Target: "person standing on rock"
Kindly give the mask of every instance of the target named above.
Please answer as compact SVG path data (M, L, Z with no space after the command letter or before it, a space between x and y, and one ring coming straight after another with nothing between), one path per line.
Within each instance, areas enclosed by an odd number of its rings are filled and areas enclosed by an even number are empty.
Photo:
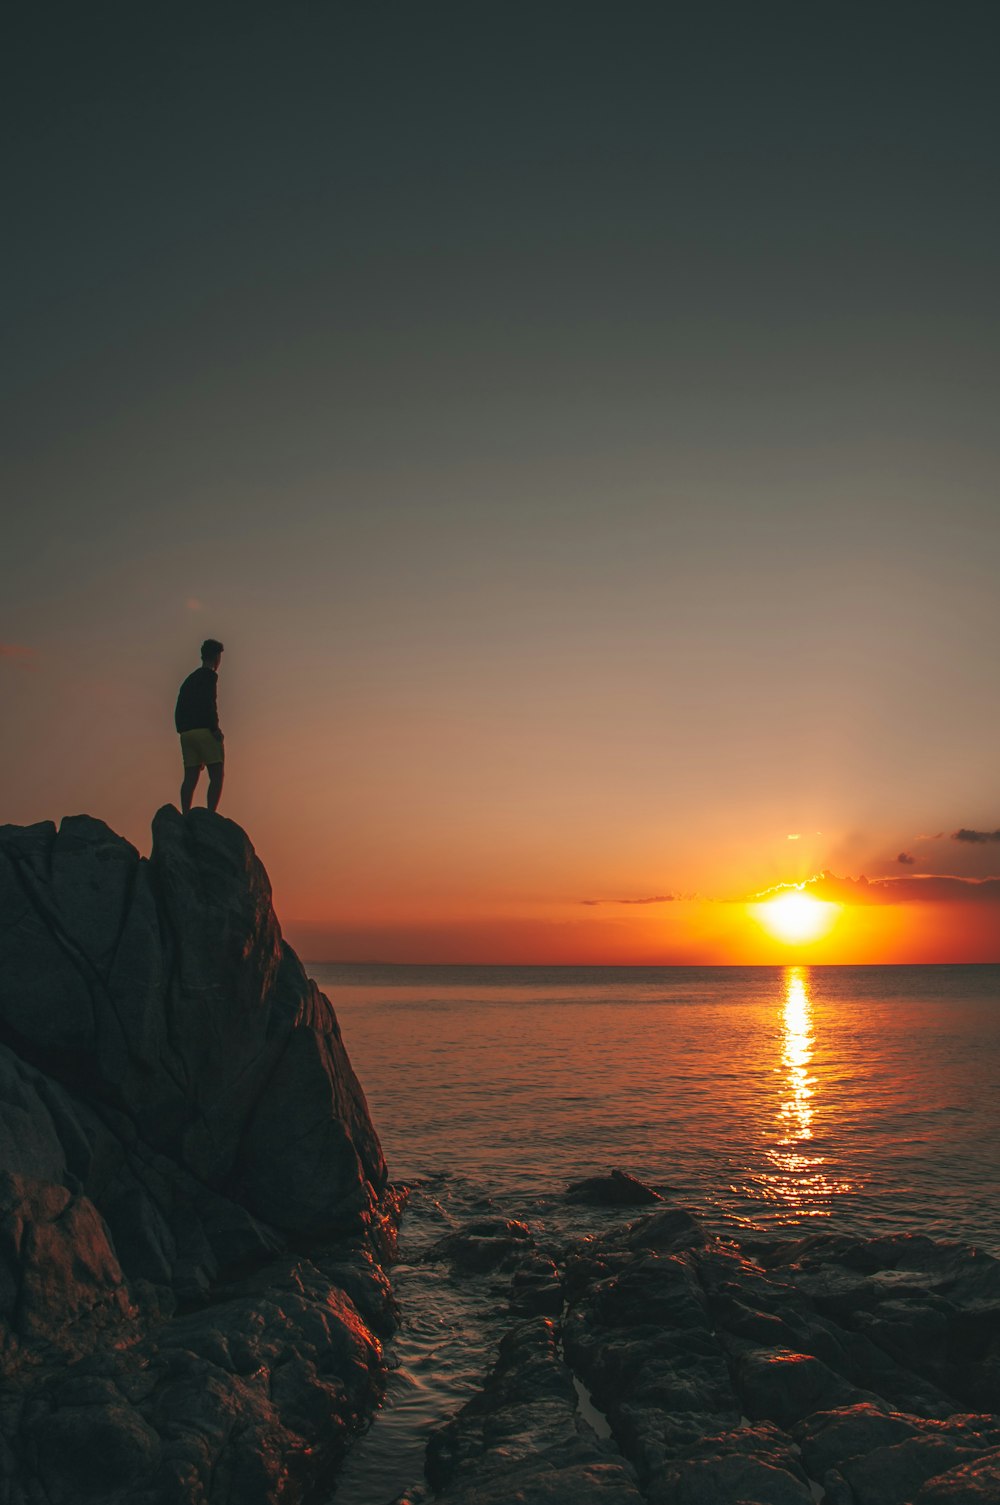
M182 813L189 813L202 768L207 766L209 780L207 802L208 810L217 811L222 792L224 773L224 741L218 718L217 699L218 672L224 648L222 642L208 638L201 647L202 665L184 680L180 688L175 709L175 727L180 736L184 773L180 794Z

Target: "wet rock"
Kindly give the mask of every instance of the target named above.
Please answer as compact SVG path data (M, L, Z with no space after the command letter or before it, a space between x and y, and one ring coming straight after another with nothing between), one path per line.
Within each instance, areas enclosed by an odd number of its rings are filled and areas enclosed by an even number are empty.
M483 1388L429 1443L426 1468L429 1484L448 1505L563 1505L569 1500L585 1505L642 1505L633 1472L611 1444L600 1440L580 1417L571 1373L559 1355L553 1323L540 1320L516 1327L501 1343L497 1361Z
M813 1499L793 1441L777 1428L767 1423L752 1427L743 1426L720 1432L710 1432L675 1448L675 1456L649 1472L647 1489L649 1499L657 1505L678 1501L693 1505L732 1500L753 1500L765 1505L801 1505Z
M589 1177L573 1183L566 1189L566 1199L571 1202L599 1206L623 1206L659 1203L664 1201L660 1193L626 1172L614 1168L608 1175Z
M650 1486L648 1498L655 1505L713 1505L724 1501L751 1502L755 1505L813 1505L813 1496L807 1483L789 1472L757 1457L743 1454L727 1454L716 1458L694 1459L673 1464L664 1471L662 1478Z
M878 1405L878 1398L872 1394L865 1394L813 1356L780 1349L753 1349L739 1356L736 1365L736 1383L747 1415L754 1419L770 1419L785 1428L815 1412L866 1402Z
M954 1468L926 1482L915 1496L914 1505L995 1505L1000 1498L1000 1448Z
M961 1401L989 1393L998 1347L993 1315L998 1264L983 1254L918 1238L864 1241L820 1237L797 1241L785 1251L773 1240L762 1247L763 1263L735 1245L706 1239L698 1228L680 1226L674 1250L668 1208L651 1219L583 1241L566 1256L565 1353L607 1415L617 1440L650 1498L730 1501L808 1498L814 1481L822 1481L830 1505L907 1505L936 1473L953 1472L1000 1443L995 1407L964 1415ZM737 1426L741 1413L756 1425Z
M513 1313L526 1317L536 1315L557 1317L561 1312L564 1300L562 1283L555 1262L548 1255L536 1254L521 1259L511 1278L511 1309Z
M859 1458L841 1464L839 1471L851 1489L857 1505L909 1505L914 1495L927 1480L974 1459L978 1454L976 1449L957 1445L946 1437L922 1435L889 1446L876 1449Z
M895 1404L905 1406L907 1392L914 1392L913 1375L918 1377L924 1390L915 1409L940 1417L963 1406L992 1411L1000 1410L1000 1370L995 1357L1000 1328L1000 1262L981 1251L919 1237L898 1237L866 1241L815 1241L794 1261L786 1262L782 1273L817 1309L866 1342L872 1363L872 1384L886 1391L893 1365L900 1378Z
M475 1220L436 1242L423 1256L423 1261L448 1260L459 1270L472 1273L483 1273L512 1268L524 1256L532 1241L531 1232L525 1224L516 1220L499 1217Z
M880 1411L867 1404L813 1416L796 1431L805 1465L816 1479L835 1468L846 1489L850 1488L857 1505L907 1505L923 1482L1000 1445L1000 1426L995 1416L958 1414L944 1421L929 1420L910 1415Z
M821 1478L826 1471L848 1460L919 1435L919 1422L914 1417L886 1410L870 1402L861 1402L833 1410L815 1412L793 1432L801 1447L804 1462L813 1477Z
M661 1255L652 1252L635 1255L620 1272L596 1279L574 1302L564 1320L564 1345L567 1358L592 1393L596 1404L606 1413L619 1444L636 1467L644 1490L661 1473L664 1464L706 1435L737 1426L741 1408L731 1382L726 1355L712 1329L707 1303L691 1254ZM599 1252L595 1271L602 1271L606 1263Z
M708 1242L708 1236L700 1223L682 1208L669 1207L642 1220L633 1226L628 1236L628 1247L635 1250L654 1250L660 1252L670 1252L699 1247Z

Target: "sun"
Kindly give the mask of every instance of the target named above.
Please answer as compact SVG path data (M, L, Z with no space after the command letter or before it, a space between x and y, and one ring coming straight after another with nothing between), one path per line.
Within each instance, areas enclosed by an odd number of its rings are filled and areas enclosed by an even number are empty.
M801 944L817 940L831 928L839 911L838 905L817 900L797 889L792 890L754 906L755 917L777 939L790 944Z

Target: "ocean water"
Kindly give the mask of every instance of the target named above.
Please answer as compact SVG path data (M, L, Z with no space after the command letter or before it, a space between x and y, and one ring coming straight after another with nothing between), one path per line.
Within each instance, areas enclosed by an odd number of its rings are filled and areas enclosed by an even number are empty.
M863 1234L912 1228L1000 1247L1000 966L599 969L312 965L310 973L335 1005L352 1062L364 1086L394 1180L460 1174L519 1204L556 1193L574 1178L617 1166L659 1184L721 1231L828 1227Z
M480 1377L503 1316L488 1281L454 1281L443 1267L419 1262L430 1241L486 1207L525 1219L539 1238L558 1237L629 1215L573 1208L561 1199L568 1181L618 1166L653 1184L725 1236L835 1231L862 1236L910 1230L972 1242L1000 1256L1000 966L587 969L314 964L309 971L334 1004L354 1066L363 1084L394 1180L418 1183L402 1234L403 1259L395 1277L405 1320L393 1347L394 1372L385 1410L353 1453L334 1505L385 1505L419 1478L425 1433L466 1397Z

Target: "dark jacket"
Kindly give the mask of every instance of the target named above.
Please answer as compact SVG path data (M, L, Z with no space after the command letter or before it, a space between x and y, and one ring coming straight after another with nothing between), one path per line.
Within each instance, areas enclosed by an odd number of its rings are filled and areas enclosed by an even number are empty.
M180 687L175 710L175 725L178 733L196 729L207 729L219 735L220 730L217 706L217 672L205 665L203 665L188 676Z

